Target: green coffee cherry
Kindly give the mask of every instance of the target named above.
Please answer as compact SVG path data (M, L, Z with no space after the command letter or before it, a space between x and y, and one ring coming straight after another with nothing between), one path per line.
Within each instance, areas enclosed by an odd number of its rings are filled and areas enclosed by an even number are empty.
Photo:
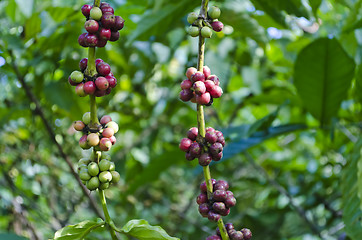
M212 34L212 29L206 26L204 26L203 28L202 26L201 32L201 36L205 38L211 38Z
M100 183L98 177L92 177L86 184L87 188L92 191L92 190L96 190L99 187Z
M89 174L87 169L82 169L79 174L80 179L83 181L88 181L91 177Z
M102 152L101 159L105 159L110 160L111 158L109 154L104 152Z
M95 20L97 20L97 21L101 19L102 15L102 13L101 9L97 7L93 7L90 12L90 17Z
M106 128L109 127L113 129L115 134L116 133L117 133L119 129L118 124L116 122L112 121L108 122L105 126Z
M99 189L103 190L108 189L110 184L107 182L103 183L101 183L99 187Z
M98 179L99 177L100 182L104 183L105 182L111 182L112 180L112 174L108 171L104 171L100 173Z
M89 124L91 119L90 112L85 112L87 113L84 113L82 117L82 122L83 120L84 124L88 125Z
M79 83L83 81L84 77L83 73L79 71L73 71L70 76L71 80L76 83Z
M88 167L88 172L92 177L93 175L93 177L98 175L99 171L99 168L97 163L93 162L89 164Z
M112 162L110 162L109 172L110 171L114 171L115 169L115 164Z
M79 165L78 163L78 169L77 167L78 175L80 173L82 169L86 169L89 167L85 164L81 164Z
M100 170L101 171L105 171L109 170L110 166L110 161L109 161L105 159L104 159L100 161L98 165Z
M111 171L112 178L111 183L117 183L120 179L120 174L116 171Z
M88 158L81 158L78 162L78 166L82 165L83 164L88 165L90 163L90 159Z
M99 139L99 135L96 133L90 133L87 137L87 141L88 145L93 146L93 147L98 145L100 140Z
M189 24L191 24L195 22L198 18L198 17L197 13L193 12L192 12L188 15L187 20Z
M209 10L208 12L208 16L213 19L217 19L219 18L221 14L221 10L217 7L216 6L212 6Z
M188 29L188 31L189 35L193 37L197 37L199 34L199 28L194 26L190 26Z

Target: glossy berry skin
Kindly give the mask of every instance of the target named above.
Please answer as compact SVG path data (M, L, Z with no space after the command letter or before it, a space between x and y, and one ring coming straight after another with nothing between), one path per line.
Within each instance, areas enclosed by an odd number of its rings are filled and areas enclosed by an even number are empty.
M198 17L197 13L193 12L192 12L187 16L187 20L189 24L193 24L198 18Z
M235 231L230 231L230 239L233 240L244 240L244 237L242 232L241 231L237 231L233 230Z
M204 193L200 193L197 198L196 201L198 205L200 205L204 203L207 203L208 199L207 196L208 195Z
M111 171L112 177L111 183L115 183L119 182L120 178L120 174L116 171Z
M226 206L229 208L230 208L236 205L236 199L233 197L227 197L225 201L224 201Z
M99 168L97 163L93 162L89 164L88 167L88 173L92 176L97 176L99 172Z
M186 102L191 100L194 96L193 92L191 91L193 90L188 89L184 89L182 90L181 91L179 97L182 101Z
M102 171L104 172L100 172L99 177L100 182L104 183L107 182L111 182L112 178L112 174L108 171Z
M221 240L223 239L219 236L217 235L213 235L208 237L207 236L206 240Z
M96 190L99 187L100 183L98 177L94 176L96 177L93 177L88 181L86 185L88 189L92 191L92 190Z
M199 143L195 142L193 143L192 143L189 149L190 154L196 158L200 157L202 149Z
M206 88L204 83L202 81L198 81L193 84L193 88L195 92L195 94L200 95L204 94L206 92Z
M209 103L211 99L210 93L208 92L203 93L205 94L200 95L196 95L196 103L200 104L201 105L205 105Z
M111 165L110 161L106 159L102 159L99 163L98 165L101 172L102 171L108 171L110 169L110 165Z
M101 19L102 26L109 29L113 27L115 23L115 17L114 15L110 13L107 13L103 15Z
M212 160L212 158L209 153L205 153L201 154L201 155L198 160L199 160L199 164L202 166L206 166L210 164Z
M219 84L219 78L215 75L211 75L206 79L214 82L214 84L218 86Z
M215 212L220 214L224 212L226 210L226 206L225 205L223 202L214 202L212 206L212 208Z
M112 146L112 143L109 138L105 138L105 137L101 139L99 145L99 146L102 152L103 151L109 151Z
M108 138L112 137L114 134L114 130L111 128L105 128L102 133L102 136Z
M109 6L110 7L106 6L108 7L103 7L101 8L102 14L111 13L109 14L114 14L114 9L113 8Z
M196 72L192 75L191 76L190 80L194 83L198 81L202 81L203 83L205 80L205 74L204 76L203 72L198 71Z
M215 132L207 132L205 135L205 139L208 143L212 144L216 142L218 138L217 137L217 136Z
M76 86L75 91L75 92L79 97L83 97L87 96L87 93L85 93L84 88L84 83L80 83Z
M104 78L106 78L109 84L110 89L111 88L113 88L117 85L117 81L115 77L108 75Z
M203 66L203 72L206 80L211 74L211 71L209 67L207 66Z
M98 145L100 140L99 141L99 137L97 133L90 133L87 137L87 142L90 146L94 146L93 147Z
M208 11L208 15L211 19L215 19L219 18L221 14L221 10L217 7L216 6L212 6Z
M83 114L82 119L83 123L87 125L89 124L91 119L90 114L90 112L87 112Z
M70 76L71 80L76 83L81 83L83 81L84 77L83 73L79 71L73 71Z
M211 89L210 94L213 98L218 98L222 96L223 92L222 88L219 86L215 86Z
M102 59L98 58L95 60L95 65L97 65L102 62L104 62Z
M186 77L189 79L191 79L191 76L198 71L197 70L195 67L189 67L186 72Z
M216 189L214 190L224 190L224 191L228 190L229 186L229 185L226 181L222 180L218 180L215 184L214 188ZM233 193L231 191L227 191L229 192ZM227 192L225 193L228 194Z
M243 234L245 240L250 240L252 237L252 233L249 229L245 228L241 229L241 231Z
M92 81L88 81L85 83L83 88L85 93L88 94L93 95L96 90L96 86L94 82Z
M215 21L211 23L211 25L213 29L215 32L219 32L222 31L224 26L222 22L220 21Z
M84 129L85 125L82 121L75 121L73 125L74 129L77 131L82 131Z
M198 134L198 128L194 127L192 127L192 129L191 127L187 133L187 136L190 140L195 141Z
M216 86L214 82L210 80L206 80L205 83L204 82L207 91L210 92L212 89L213 88Z
M101 117L103 118L100 119L100 123L104 125L113 120L112 119L109 115L105 115Z
M72 86L76 86L79 84L74 82L75 81L72 81L70 76L69 75L68 80L69 84Z
M213 211L209 211L207 216L209 220L215 222L219 221L220 217L221 218L220 214L216 213Z
M120 33L117 31L115 32L111 32L111 36L109 40L113 42L117 41L120 37Z
M222 153L223 148L221 143L215 142L217 143L212 144L209 149L211 154L213 155L213 157L218 155L221 151Z
M191 146L193 142L188 138L183 138L180 143L179 146L179 147L182 151L187 152L189 151L190 147Z
M109 74L111 70L109 64L108 64L104 62L99 62L101 63L96 64L96 69L98 73L102 76L106 76L109 75Z
M85 5L83 5L81 9L82 14L86 17L89 17L90 16L90 12L92 8L92 6L87 4Z
M197 37L199 34L199 28L194 26L190 26L188 29L188 34L193 37Z
M83 58L79 63L79 67L82 72L84 72L86 70L88 61L88 58Z
M85 36L86 38L87 33L84 33L80 35L78 39L78 42L80 46L84 47L88 47L85 41Z
M207 217L210 210L207 203L202 203L204 204L200 204L198 209L200 214L204 217Z
M112 28L112 31L118 31L122 29L123 29L125 20L121 17L119 16L115 16L115 22Z
M84 29L85 28L87 32L92 33L96 33L98 31L99 27L99 25L97 21L90 19L92 20L87 20L84 25Z
M100 39L107 40L109 40L111 37L111 30L109 29L103 28L99 31L99 35Z
M226 191L222 190L215 190L213 193L213 199L216 201L225 201L227 199L226 195Z
M106 78L104 77L98 77L95 81L95 83L96 87L100 90L104 90L108 89L109 85L109 84Z
M184 80L183 80L180 85L181 87L181 89L190 89L192 86L192 82L188 79Z
M205 26L201 28L201 36L205 38L211 38L212 34L212 32L211 28L210 28L206 26Z
M79 173L79 176L82 181L88 181L91 177L89 174L87 169L83 169L85 170L81 170Z
M107 123L105 127L109 127L113 129L115 134L116 133L117 133L119 129L119 127L117 123L113 121L111 121Z
M93 7L90 12L90 17L95 20L97 21L101 19L102 17L102 13L101 9L97 7Z
M92 34L88 33L87 35L86 33L85 39L85 41L84 39L86 45L89 47L95 47L97 45L98 41L98 37L94 34Z

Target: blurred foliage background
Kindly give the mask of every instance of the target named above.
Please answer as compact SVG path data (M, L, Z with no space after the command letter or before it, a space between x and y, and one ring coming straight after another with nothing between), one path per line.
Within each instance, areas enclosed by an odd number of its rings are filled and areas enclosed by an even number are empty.
M362 81L361 60L362 30L361 0L223 0L209 3L222 9L221 21L226 25L223 33L216 33L206 44L206 63L221 80L225 95L205 111L207 125L223 131L228 140L224 159L211 167L212 178L228 180L238 202L224 222L232 222L240 229L245 226L253 231L253 239L358 239L362 236L361 211L362 181L361 139ZM84 18L80 11L81 6L92 1L18 0L1 0L0 5L0 211L0 239L24 239L14 234L31 239L49 239L61 227L97 217L64 160L55 141L74 164L89 152L80 150L77 142L80 136L72 130L72 121L79 120L89 107L89 98L78 98L67 81L68 75L78 68L79 60L87 56L87 51L78 45L77 38L83 31ZM148 220L153 225L160 225L171 235L185 240L204 239L215 232L216 225L199 216L195 199L204 174L196 162L187 162L177 145L190 127L197 125L195 104L180 102L178 96L186 68L197 64L197 39L186 36L187 14L193 10L197 11L201 1L188 0L174 1L152 0L109 0L118 15L122 16L126 22L119 41L96 51L98 56L110 64L119 83L109 96L97 99L99 116L110 114L120 125L117 142L110 152L122 177L119 187L114 187L106 192L112 218L119 227L130 219L141 218ZM107 239L109 234L95 233L89 239Z

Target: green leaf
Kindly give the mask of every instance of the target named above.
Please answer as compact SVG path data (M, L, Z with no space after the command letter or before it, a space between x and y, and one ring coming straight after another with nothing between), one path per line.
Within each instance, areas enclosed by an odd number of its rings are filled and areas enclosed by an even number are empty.
M105 222L100 219L97 220L99 221L91 221L87 220L76 224L74 225L69 225L59 230L55 233L54 240L75 240L79 239L80 240L82 239L93 230L97 228L102 227L104 226Z
M358 66L358 69L356 73L355 82L354 95L359 102L360 103L362 104L362 93L361 95L362 89L362 64Z
M223 15L227 16L227 18L224 18L223 21L226 24L233 26L234 29L244 35L251 38L257 42L257 43L263 47L264 47L267 41L267 39L264 28L260 26L256 20L251 17L248 13L237 11L237 8L233 8L232 5L225 5L225 8L223 8Z
M224 153L222 161L230 158L246 150L259 144L268 139L284 134L295 131L302 130L307 128L307 126L303 124L289 124L273 127L268 128L267 131L255 132L252 136L248 137L241 138L239 137L237 141L234 141L227 144L222 152ZM247 135L250 130L246 131L245 127L240 127L242 134Z
M37 13L33 15L33 16L26 21L25 26L25 39L27 40L31 38L36 36L37 33L41 32L41 20Z
M362 217L361 200L358 196L357 187L362 184L361 179L358 179L358 166L362 160L362 156L361 152L362 146L362 138L360 138L355 145L351 155L349 156L347 165L343 169L341 186L342 194L342 206L343 214L342 218L344 222L345 226L345 230L348 236L355 240L359 239L362 235Z
M122 231L127 234L140 240L176 240L179 238L171 237L167 234L165 230L158 226L151 226L147 221L142 219L138 220L135 219L128 222L127 224L122 227L121 231Z
M15 0L20 11L24 14L26 18L28 18L32 15L34 0Z
M341 102L345 99L354 74L355 64L352 58L350 58L340 44L336 39L320 38L305 47L298 55L294 69L294 83L303 102L305 107L314 117L320 121L321 125L324 125L330 121L332 117L336 116L340 107Z
M309 3L312 8L313 12L313 13L316 17L316 13L318 9L322 2L322 0L309 0Z
M0 233L0 239L13 240L26 240L27 238L20 236L17 235L13 233Z

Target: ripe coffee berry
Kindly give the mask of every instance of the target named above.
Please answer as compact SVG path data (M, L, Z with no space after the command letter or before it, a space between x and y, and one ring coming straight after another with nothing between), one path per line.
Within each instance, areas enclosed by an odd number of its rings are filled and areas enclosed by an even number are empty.
M97 71L101 76L105 76L109 75L111 70L109 64L108 64L104 62L101 62L97 64L96 67Z
M215 21L211 23L211 25L213 29L215 32L219 32L222 31L224 26L222 22L218 21Z
M93 20L89 20L87 21L86 21L84 26L87 32L92 33L96 33L98 31L99 27L99 25L97 21Z
M90 12L92 8L92 7L93 6L89 5L85 4L87 5L83 5L81 9L82 14L86 17L89 17L90 16Z

